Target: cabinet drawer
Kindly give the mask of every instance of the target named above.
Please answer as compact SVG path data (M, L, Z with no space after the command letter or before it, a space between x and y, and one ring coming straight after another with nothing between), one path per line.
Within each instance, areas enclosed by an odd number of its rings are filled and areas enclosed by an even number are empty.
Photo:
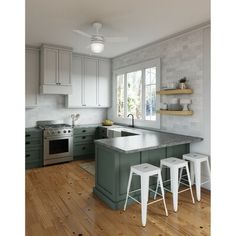
M74 156L78 156L82 155L93 154L95 152L95 148L94 144L75 144L74 147Z
M42 131L38 130L40 131L26 131L25 134L25 140L27 141L33 139L40 139L41 141L42 137Z
M44 166L43 165L42 161L33 161L32 162L28 162L25 164L26 168L26 169L37 168Z
M36 150L31 149L33 150L26 150L25 155L25 157L26 163L35 162L42 162L42 153L40 149L34 149Z
M99 127L98 133L98 137L99 139L106 138L107 138L107 128L101 127Z
M95 135L85 135L83 136L74 136L74 143L82 143L86 142L86 143L90 142L94 142L92 141L95 139Z
M74 128L74 134L77 135L93 134L95 134L96 130L96 127L87 127L83 128Z
M27 140L25 141L25 145L26 149L32 148L35 147L41 147L42 141L41 139L37 139L33 140Z

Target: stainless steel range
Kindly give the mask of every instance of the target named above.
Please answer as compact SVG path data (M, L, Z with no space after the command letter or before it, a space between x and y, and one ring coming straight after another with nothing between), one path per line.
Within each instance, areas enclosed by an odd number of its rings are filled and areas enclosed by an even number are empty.
M63 124L61 121L37 121L37 126L42 129L43 129L43 149L44 165L46 165L64 162L73 160L73 127L67 124Z

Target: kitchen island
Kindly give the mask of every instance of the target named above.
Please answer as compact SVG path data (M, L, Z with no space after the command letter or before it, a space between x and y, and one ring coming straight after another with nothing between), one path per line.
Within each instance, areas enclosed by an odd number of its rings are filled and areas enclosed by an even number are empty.
M167 158L172 156L182 158L183 154L189 153L190 147L190 143L201 141L202 138L169 133L157 131L151 131L140 129L128 128L117 128L116 131L120 129L121 133L132 135L130 136L120 137L98 140L95 141L95 158L96 162L95 169L95 186L93 190L96 196L100 198L104 202L112 209L119 209L123 208L126 195L128 181L130 169L130 166L145 163L152 164L156 166L160 166L160 159ZM131 191L140 187L140 180L138 176L134 176L132 180ZM150 187L155 188L156 178L150 178ZM169 176L167 172L163 170L163 181ZM141 195L138 191L135 195Z

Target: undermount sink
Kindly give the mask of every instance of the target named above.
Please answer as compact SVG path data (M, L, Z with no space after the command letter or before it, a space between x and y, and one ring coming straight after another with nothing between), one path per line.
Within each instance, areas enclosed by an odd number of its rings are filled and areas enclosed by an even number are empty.
M113 127L109 128L108 129L108 138L120 137L122 136L122 132L127 132L133 135L137 135L137 133L134 133L134 129L132 128L120 127L116 127L112 128ZM127 136L129 135L124 135Z

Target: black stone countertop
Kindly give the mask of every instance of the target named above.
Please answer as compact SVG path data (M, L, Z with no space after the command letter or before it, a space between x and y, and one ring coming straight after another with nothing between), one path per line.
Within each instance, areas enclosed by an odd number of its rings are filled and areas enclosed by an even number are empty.
M117 151L119 152L128 153L140 152L141 151L156 149L164 147L177 145L190 143L202 141L203 139L199 137L188 136L160 131L151 131L142 129L134 128L130 128L119 126L106 127L117 131L121 130L139 135L119 137L104 139L95 140L95 143Z

